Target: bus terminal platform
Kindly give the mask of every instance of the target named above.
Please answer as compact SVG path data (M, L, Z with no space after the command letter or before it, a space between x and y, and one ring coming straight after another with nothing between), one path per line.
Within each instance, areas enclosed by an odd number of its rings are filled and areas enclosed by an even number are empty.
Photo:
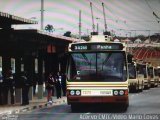
M11 114L18 114L33 110L40 109L47 107L50 107L62 104L65 104L67 102L66 97L61 97L63 98L58 99L55 97L52 98L53 102L54 103L50 104L47 102L47 97L43 97L42 99L38 99L37 97L33 97L33 98L34 99L30 100L29 105L22 106L20 103L17 103L13 105L0 105L0 116Z

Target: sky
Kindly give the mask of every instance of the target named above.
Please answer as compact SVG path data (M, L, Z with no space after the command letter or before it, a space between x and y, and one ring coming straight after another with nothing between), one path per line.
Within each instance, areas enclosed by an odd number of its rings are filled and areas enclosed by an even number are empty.
M51 23L55 29L54 34L62 35L65 31L70 31L74 34L78 34L79 30L79 11L81 10L81 26L82 35L87 35L92 31L92 17L91 13L90 2L92 2L92 6L95 26L96 29L98 23L98 30L101 34L104 30L104 18L103 13L102 2L104 3L104 7L106 16L107 29L114 32L118 36L133 36L141 34L143 35L147 35L156 33L160 33L160 22L158 23L160 15L160 0L44 0L44 26ZM36 20L38 21L38 25L20 26L13 26L16 28L33 28L40 29L41 19L41 11L40 13L41 5L41 0L0 0L0 11L3 12L7 12L7 13L26 18ZM157 16L153 15L153 11Z

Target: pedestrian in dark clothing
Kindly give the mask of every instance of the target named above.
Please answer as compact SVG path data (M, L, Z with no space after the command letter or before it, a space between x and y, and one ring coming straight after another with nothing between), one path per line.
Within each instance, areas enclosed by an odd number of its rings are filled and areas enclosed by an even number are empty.
M50 73L47 79L46 85L47 93L48 91L47 100L49 103L51 101L52 103L52 92L54 92L54 91L55 80L52 74Z
M15 81L13 77L12 70L10 69L7 71L6 72L4 79L4 86L5 86L4 90L5 88L4 92L6 92L6 97L8 97L8 93L10 90L11 104L14 104L15 100L14 102L15 92ZM9 99L5 99L7 100ZM5 101L7 102L9 101Z
M22 72L20 77L20 81L21 79L23 81L22 90L22 105L28 105L29 103L29 88L30 86L29 81L27 75L27 73L26 72Z
M63 72L61 78L61 83L63 94L63 96L66 96L66 76Z
M61 98L61 73L60 75L59 71L55 78L56 82L55 81L56 93L57 99Z

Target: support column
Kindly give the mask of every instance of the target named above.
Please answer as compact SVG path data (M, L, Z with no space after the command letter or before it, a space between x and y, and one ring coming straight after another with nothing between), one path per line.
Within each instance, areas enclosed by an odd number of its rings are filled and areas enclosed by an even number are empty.
M34 59L31 55L29 59L30 64L29 71L31 83L31 86L29 90L29 100L32 100L33 98L33 87L34 73Z
M42 99L43 97L43 61L42 57L41 52L39 52L38 63L38 99Z
M22 88L20 87L22 87L20 79L19 79L21 71L21 57L16 57L15 60L15 74L16 72L15 77L15 88L16 86L15 93L15 103L19 103L22 104Z

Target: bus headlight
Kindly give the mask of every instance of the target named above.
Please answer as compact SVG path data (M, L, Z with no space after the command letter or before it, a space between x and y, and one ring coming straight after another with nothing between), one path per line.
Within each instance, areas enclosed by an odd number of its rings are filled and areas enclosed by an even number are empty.
M114 92L114 95L118 95L118 91L116 89Z
M76 90L76 95L80 95L81 91L80 93L80 90Z
M119 95L124 95L124 91L122 90L120 90L119 93Z
M75 93L74 89L73 91L72 89L70 92L70 95L74 95Z

